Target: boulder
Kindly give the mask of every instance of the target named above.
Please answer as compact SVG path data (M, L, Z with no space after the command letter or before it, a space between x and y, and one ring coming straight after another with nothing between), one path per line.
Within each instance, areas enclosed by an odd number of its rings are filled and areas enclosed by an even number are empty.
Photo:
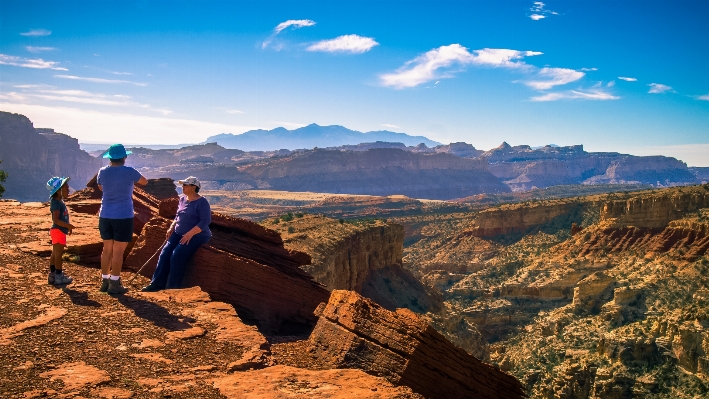
M383 377L395 384L409 386L415 392L430 398L524 398L521 384L513 377L492 366L485 364L454 345L433 329L426 321L407 309L399 309L394 313L351 291L334 290L327 304L317 309L320 318L308 341L307 353L317 359L322 368L358 368L370 374Z

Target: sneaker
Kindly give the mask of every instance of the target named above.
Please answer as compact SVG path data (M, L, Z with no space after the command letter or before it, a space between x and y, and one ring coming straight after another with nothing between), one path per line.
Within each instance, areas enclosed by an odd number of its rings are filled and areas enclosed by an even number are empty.
M113 280L109 279L109 284L108 288L106 292L109 294L123 294L127 292L129 290L123 286L120 278L117 280Z
M99 291L102 292L107 292L107 291L109 287L109 278L102 278L102 283Z
M161 290L161 288L155 285L151 284L149 284L149 285L142 288L141 291L144 292L156 292Z
M55 272L49 272L48 275L48 284L53 285L55 284Z
M73 278L70 277L63 273L61 274L55 274L54 279L54 285L64 285L69 284L73 282Z

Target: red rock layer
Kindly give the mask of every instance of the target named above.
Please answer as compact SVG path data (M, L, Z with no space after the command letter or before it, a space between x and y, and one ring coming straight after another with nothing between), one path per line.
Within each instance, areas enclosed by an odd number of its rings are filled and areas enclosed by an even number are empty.
M257 322L264 331L275 333L293 326L312 326L316 320L313 312L319 304L327 300L329 293L323 286L313 281L311 276L299 269L303 256L294 256L284 248L279 234L251 222L214 213L210 229L213 233L213 237L208 244L199 249L190 262L189 271L184 281L184 286L199 286L214 298L231 304L238 310L241 317ZM144 230L126 261L126 269L137 270L153 256L140 274L150 277L156 268L158 255L154 255L164 243L171 220L157 216L145 224Z
M671 223L666 229L657 229L630 227L616 229L612 228L595 231L583 244L580 253L580 257L601 251L616 252L635 250L651 253L672 253L681 255L684 259L694 260L702 256L709 251L709 228L706 224L694 223Z
M357 368L371 374L383 377L393 383L411 387L413 391L430 398L524 398L521 384L513 377L479 360L452 344L414 313L405 309L400 309L395 312L389 311L352 291L334 290L326 306L320 312L320 318L309 339L307 352L318 359L323 368Z

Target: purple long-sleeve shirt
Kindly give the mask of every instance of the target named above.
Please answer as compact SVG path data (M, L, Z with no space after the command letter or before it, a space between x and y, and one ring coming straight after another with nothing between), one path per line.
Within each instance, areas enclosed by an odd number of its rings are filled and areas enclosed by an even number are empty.
M197 226L202 230L199 235L211 237L211 232L209 228L211 221L211 209L207 200L203 197L193 201L188 201L186 195L180 196L176 219L175 231L177 234L184 235L194 227Z

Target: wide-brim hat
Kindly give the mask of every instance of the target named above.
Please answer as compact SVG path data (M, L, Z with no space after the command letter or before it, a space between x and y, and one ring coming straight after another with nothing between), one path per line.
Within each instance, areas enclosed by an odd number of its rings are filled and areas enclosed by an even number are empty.
M109 149L103 154L103 158L118 159L122 159L128 155L132 154L132 151L126 151L124 146L121 144L114 144L109 147Z
M199 180L195 177L194 176L190 176L185 179L177 181L179 182L177 183L184 184L193 185L199 188L201 188L201 184Z
M53 177L48 180L46 188L50 191L49 197L51 198L66 182L70 180L70 178L68 177Z

